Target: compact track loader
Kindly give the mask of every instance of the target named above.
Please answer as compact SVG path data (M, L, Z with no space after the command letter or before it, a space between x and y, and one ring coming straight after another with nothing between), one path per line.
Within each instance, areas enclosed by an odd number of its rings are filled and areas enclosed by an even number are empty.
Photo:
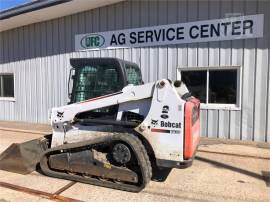
M13 144L0 155L0 169L26 174L38 168L46 175L106 187L134 192L140 192L152 178L152 167L182 168L191 165L194 156L199 142L200 121L199 117L200 105L199 101L191 95L183 82L164 79L145 84L143 83L139 67L133 63L114 58L78 58L70 60L72 68L70 72L69 86L72 86L69 105L54 108L49 112L53 134L45 137L20 144Z

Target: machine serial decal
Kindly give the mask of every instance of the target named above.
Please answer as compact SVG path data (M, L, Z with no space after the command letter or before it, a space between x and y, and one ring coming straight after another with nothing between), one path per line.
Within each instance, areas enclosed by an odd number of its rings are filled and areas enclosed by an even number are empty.
M180 131L178 130L169 130L163 129L153 128L152 127L151 132L162 133L178 134L180 134Z

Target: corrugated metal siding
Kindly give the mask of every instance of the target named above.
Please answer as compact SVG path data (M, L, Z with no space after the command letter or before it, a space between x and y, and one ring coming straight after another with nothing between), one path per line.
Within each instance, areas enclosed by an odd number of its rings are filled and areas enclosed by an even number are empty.
M42 123L47 122L47 110L54 106L59 106L67 103L67 82L69 71L69 57L117 57L136 62L141 66L144 82L152 81L162 78L176 79L176 67L203 66L242 65L242 111L216 110L202 110L201 117L202 135L210 137L214 137L249 140L265 141L270 142L270 70L269 54L270 41L269 37L270 29L270 1L237 0L211 1L193 1L189 0L181 1L170 0L166 1L143 0L145 1L128 1L52 20L18 28L0 33L0 62L0 72L8 72L13 71L15 75L15 102L0 101L0 119L11 120L19 120ZM216 42L200 43L154 47L78 52L74 52L74 38L75 34L132 28L192 21L222 18L228 13L241 13L245 15L261 13L265 14L264 31L264 38Z

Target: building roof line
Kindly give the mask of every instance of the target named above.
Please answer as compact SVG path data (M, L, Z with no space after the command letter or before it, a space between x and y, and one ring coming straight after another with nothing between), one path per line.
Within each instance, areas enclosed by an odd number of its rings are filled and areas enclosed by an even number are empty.
M38 0L33 2L28 3L9 9L0 12L0 32L32 24L44 21L46 21L62 17L67 16L105 6L117 3L126 0Z
M39 0L41 1L36 1L30 2L26 4L20 5L0 12L0 20L8 19L8 18L23 14L34 11L60 4L68 2L72 0Z

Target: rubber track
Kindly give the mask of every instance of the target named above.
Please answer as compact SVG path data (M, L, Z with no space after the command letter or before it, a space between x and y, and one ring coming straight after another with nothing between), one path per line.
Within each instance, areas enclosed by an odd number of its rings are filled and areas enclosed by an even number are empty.
M44 174L49 176L59 178L66 179L79 182L86 183L98 186L108 187L109 188L127 191L132 192L140 192L148 184L151 179L152 175L152 169L149 157L144 146L137 136L129 133L115 133L111 136L97 138L93 140L76 143L72 143L55 147L45 151L42 155L41 159L40 164L41 169ZM140 167L142 178L142 183L139 185L124 184L124 183L121 184L109 181L102 181L98 179L94 178L87 178L77 175L72 175L64 173L51 170L48 166L48 157L49 155L59 151L66 152L81 149L79 150L87 149L96 145L104 144L105 143L109 143L113 141L119 141L119 140L127 143L131 147L133 151L136 156L138 163Z

